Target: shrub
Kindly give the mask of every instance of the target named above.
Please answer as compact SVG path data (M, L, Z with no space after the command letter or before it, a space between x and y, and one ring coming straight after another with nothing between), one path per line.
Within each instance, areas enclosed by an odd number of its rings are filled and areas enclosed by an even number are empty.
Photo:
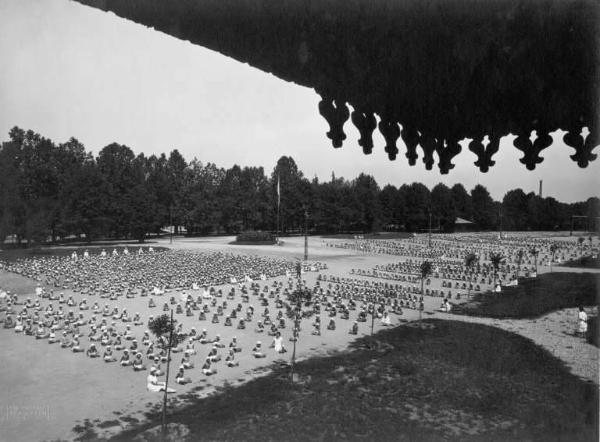
M599 347L599 339L598 334L600 330L598 328L598 316L594 317L590 317L588 321L587 342L598 347Z
M236 238L237 242L264 242L275 243L275 237L272 233L268 232L258 231L249 231L238 234Z

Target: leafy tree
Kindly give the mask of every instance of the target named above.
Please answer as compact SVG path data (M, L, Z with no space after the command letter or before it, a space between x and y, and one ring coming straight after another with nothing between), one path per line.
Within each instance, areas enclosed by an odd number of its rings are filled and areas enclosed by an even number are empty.
M454 223L457 215L457 211L453 202L453 195L451 190L447 186L442 183L438 183L431 191L431 207L434 219L437 219L442 230L446 232L451 232L454 228Z
M486 188L478 183L471 191L471 198L473 209L473 221L482 229L486 230L493 229L495 224L495 213L494 202Z
M309 195L303 195L300 189L300 184L304 178L302 173L299 169L292 157L282 156L277 162L271 176L271 185L273 198L272 203L275 208L277 204L277 186L279 181L281 207L280 214L280 223L282 232L301 229L304 221L304 212L302 207L307 206Z
M426 230L428 226L429 213L430 207L430 193L428 188L424 185L420 183L413 183L408 186L402 186L400 190L403 194L405 211L405 221L406 229L410 231Z
M476 254L471 252L467 253L464 260L466 269L471 273L469 276L468 292L468 296L470 296L471 287L472 275L475 266L478 262L478 258Z
M184 172L188 164L176 148L170 154L166 163L165 168L166 179L168 187L168 196L169 194L168 204L170 212L170 218L172 215L172 221L175 228L175 234L179 234L179 228L183 223L184 216L183 207L183 192Z
M578 237L578 242L580 250L580 256L583 256L583 245L584 241L585 241L583 237Z
M527 218L529 206L528 196L520 189L517 189L508 191L505 195L502 202L502 208L504 216L504 223L503 227L509 230L526 230L527 224Z
M472 219L473 215L472 211L473 211L472 205L471 198L462 184L458 183L451 188L452 200L454 206L458 216L468 220Z
M551 256L550 267L552 273L552 268L556 252L557 252L559 248L557 244L555 243L554 243L550 245L550 250Z
M296 344L299 338L301 321L303 317L308 316L314 311L311 307L312 305L312 293L308 288L299 286L288 295L288 299L289 305L286 311L287 316L293 319L294 323L293 330L293 348L291 358L291 375L292 383L294 380L294 373L296 358ZM307 307L306 311L303 307Z
M173 314L172 309L170 317L164 314L150 321L149 320L148 328L157 339L160 347L167 349L167 365L163 401L162 424L162 429L164 435L166 431L166 417L169 371L171 360L171 350L179 345L185 338L185 336L176 333L175 325L176 323L173 319Z
M424 294L424 283L425 279L431 275L433 270L431 262L427 261L423 261L420 266L421 288L421 298L419 306L419 324L422 318L422 313L421 302L423 298Z
M380 226L379 222L381 215L381 209L378 196L380 191L376 181L372 176L361 173L352 184L353 193L355 197L354 201L356 205L356 209L359 216L357 220L359 229L365 232L377 231Z
M520 269L524 255L524 253L525 253L523 249L519 249L517 252L517 266L518 264L517 271L517 279L519 278L520 270Z
M504 256L500 253L491 252L490 255L490 261L492 265L494 272L493 286L495 290L498 273L500 266L503 262L505 260Z
M536 275L537 273L537 258L539 254L539 250L535 247L534 247L532 248L531 248L529 253L534 257L535 269Z

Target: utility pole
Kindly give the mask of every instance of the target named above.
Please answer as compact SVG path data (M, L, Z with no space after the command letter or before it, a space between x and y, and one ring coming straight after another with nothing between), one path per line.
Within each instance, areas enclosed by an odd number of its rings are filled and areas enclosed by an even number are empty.
M573 236L573 224L574 218L573 220L573 215L571 215L570 232L570 236Z
M305 233L304 238L304 261L308 261L308 240L307 233L308 235L307 226L308 218L309 214L307 209L305 209L305 224L304 229Z
M431 248L431 241L432 217L432 213L430 208L429 213L429 228L428 243L428 247Z
M173 341L173 311L171 308L170 315L170 326L168 346L167 353L167 365L165 383L163 400L162 419L162 433L163 437L166 437L166 420L167 398L168 390L169 370L171 359L171 348Z
M170 244L174 243L173 242L173 231L174 229L172 217L172 206L171 204L169 208L170 216Z
M500 206L499 211L499 229L500 239L502 239L502 230L503 232L502 219L503 215L502 214L502 210Z

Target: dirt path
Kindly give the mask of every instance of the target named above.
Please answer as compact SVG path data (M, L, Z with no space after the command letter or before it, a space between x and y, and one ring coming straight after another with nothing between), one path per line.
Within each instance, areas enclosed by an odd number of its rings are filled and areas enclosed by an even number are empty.
M436 312L430 317L489 325L524 336L551 352L554 356L562 360L570 368L572 373L585 380L599 384L599 349L574 334L577 324L577 308L570 308L553 312L536 319L497 319L456 315ZM588 314L597 315L598 311L597 307L586 307Z

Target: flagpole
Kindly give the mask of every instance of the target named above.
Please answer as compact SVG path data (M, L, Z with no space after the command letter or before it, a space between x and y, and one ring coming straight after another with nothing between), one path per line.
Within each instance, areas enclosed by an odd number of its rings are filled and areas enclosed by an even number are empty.
M277 221L276 219L277 225L276 229L277 231L277 240L279 243L280 225L280 177L278 173L277 192L277 197L278 195L277 204Z

